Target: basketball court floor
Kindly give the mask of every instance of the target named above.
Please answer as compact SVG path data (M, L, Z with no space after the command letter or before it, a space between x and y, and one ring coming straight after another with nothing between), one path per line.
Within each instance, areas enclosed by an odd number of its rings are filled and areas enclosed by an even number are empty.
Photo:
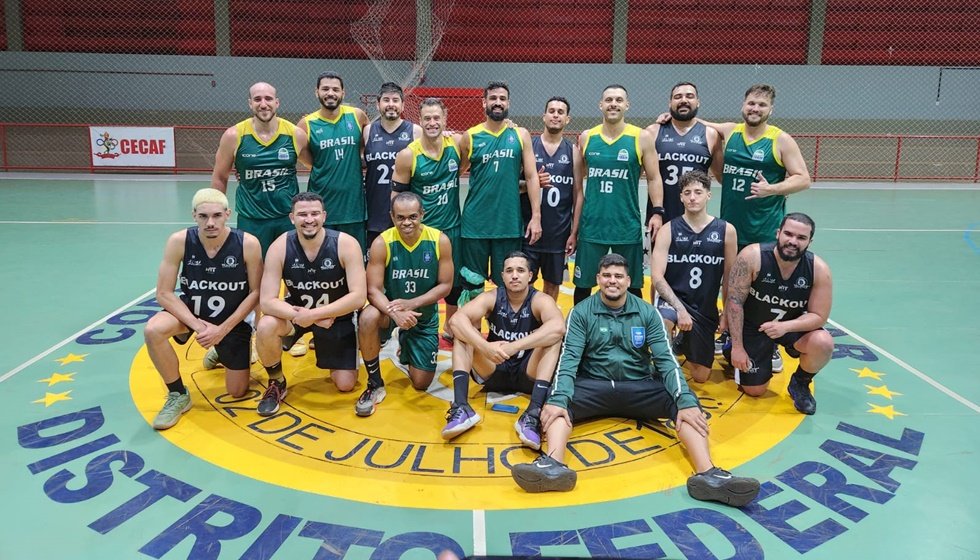
M279 415L261 419L253 410L267 380L263 369L253 365L252 391L243 399L226 396L221 370L204 370L198 345L180 346L181 370L195 405L172 430L157 433L148 425L164 400L164 388L142 345L142 324L159 309L153 298L157 266L168 234L191 224L190 199L207 177L0 174L0 306L6 319L0 326L0 436L5 522L0 525L0 559L70 558L429 559L447 548L459 554L645 558L980 558L980 489L976 477L980 435L980 368L975 354L980 338L980 192L976 185L824 183L790 198L789 210L808 212L818 224L811 249L828 261L834 276L834 304L829 328L837 342L834 358L815 380L818 414L808 418L796 413L784 388L797 363L790 358L764 398L743 397L716 365L711 380L694 388L709 413L715 463L764 482L759 499L742 510L689 499L684 484L691 468L669 428L613 418L575 427L568 461L580 474L573 493L529 496L512 483L508 467L536 456L520 446L512 427L517 416L489 409L498 400L525 407L526 397L470 392L483 423L448 444L439 437L450 395L451 374L442 372L427 394L414 391L394 362L394 344L385 347L383 367L389 395L373 417L357 418L352 410L365 378L352 393L342 394L313 365L313 355L283 361L290 392ZM558 301L566 313L571 305L570 289ZM449 352L440 353L439 372L449 367Z

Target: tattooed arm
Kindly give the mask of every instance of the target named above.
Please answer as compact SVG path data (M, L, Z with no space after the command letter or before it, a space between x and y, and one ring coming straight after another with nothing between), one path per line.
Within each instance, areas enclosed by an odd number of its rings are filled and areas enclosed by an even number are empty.
M746 371L752 367L743 345L743 338L744 318L743 307L755 275L759 269L761 261L759 244L752 244L739 253L729 274L727 299L725 309L727 324L732 343L731 360L731 365L741 370Z
M690 331L694 323L691 316L681 301L676 295L665 278L667 263L671 241L671 223L669 222L657 232L651 256L651 277L656 293L677 311L677 327L682 331Z

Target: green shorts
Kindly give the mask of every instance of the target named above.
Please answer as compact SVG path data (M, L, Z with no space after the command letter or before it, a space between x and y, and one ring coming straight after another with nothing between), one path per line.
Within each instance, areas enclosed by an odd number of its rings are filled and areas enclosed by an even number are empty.
M436 360L439 342L438 338L439 318L438 313L434 313L430 318L419 321L413 328L406 330L399 329L399 360L401 364L410 366L423 371L432 372L436 370ZM392 320L387 328L389 337L396 325Z
M237 227L242 230L255 236L258 240L262 248L263 257L272 243L272 242L284 233L295 230L294 225L287 216L279 218L265 219L256 219L238 215L237 220Z
M462 249L461 264L470 270L490 279L497 285L502 285L502 269L506 255L514 251L520 251L522 246L522 238L489 239L477 239L465 238L461 240ZM488 260L490 269L488 276Z
M330 224L325 225L326 228L345 233L355 238L360 245L362 254L367 254L367 249L366 240L367 236L366 225L366 221L361 222L329 225Z
M596 243L585 241L579 241L577 245L573 278L573 283L576 288L591 288L597 286L596 279L599 260L610 252L620 254L627 262L631 279L630 288L641 289L644 281L642 241L630 244L614 245Z

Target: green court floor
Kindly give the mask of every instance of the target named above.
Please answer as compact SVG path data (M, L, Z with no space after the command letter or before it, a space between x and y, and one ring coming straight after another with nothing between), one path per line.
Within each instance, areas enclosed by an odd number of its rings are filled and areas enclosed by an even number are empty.
M630 491L638 472L614 471L643 453L626 439L648 437L649 427L603 426L580 435L611 450L608 466L583 450L582 493L536 499L506 487L507 455L499 446L477 442L440 450L424 437L404 443L406 475L385 471L380 442L372 468L335 479L328 464L319 472L266 456L261 446L240 451L271 470L301 468L303 481L253 475L248 465L228 465L198 449L193 418L243 420L233 429L267 436L272 433L246 416L214 405L228 402L218 395L187 415L187 427L164 436L148 427L138 385L157 381L137 375L142 363L142 325L157 308L151 297L166 235L190 224L190 201L195 190L208 185L206 177L0 174L0 307L7 319L0 326L0 387L3 494L23 519L9 515L0 532L0 558L430 558L446 547L461 553L644 558L980 558L980 500L974 460L980 448L980 391L976 350L980 337L980 196L975 185L826 183L791 197L788 209L810 213L818 225L811 249L828 261L834 277L834 304L829 327L837 344L834 361L816 378L818 414L801 420L785 410L786 396L778 391L755 403L740 399L714 418L720 434L736 433L738 425L752 426L732 441L711 440L740 473L765 481L758 502L741 510L692 501L681 486ZM423 448L455 457L452 465L419 486L416 475L437 471L419 452ZM641 457L651 465L669 462L680 477L687 466L680 451L666 444L664 453ZM279 450L303 447L316 437L310 431L279 437ZM322 426L342 424L346 408L320 410ZM214 377L195 371L203 397ZM771 425L793 423L785 436L766 433ZM493 418L482 428L487 434L508 420ZM487 473L466 477L477 462ZM719 375L705 391L724 385ZM382 496L375 488L400 488ZM473 458L489 449L488 459Z

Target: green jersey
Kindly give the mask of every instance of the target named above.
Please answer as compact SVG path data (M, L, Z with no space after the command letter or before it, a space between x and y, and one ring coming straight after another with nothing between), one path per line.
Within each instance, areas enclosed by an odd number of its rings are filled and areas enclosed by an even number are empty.
M303 121L308 133L313 165L310 175L308 190L322 195L327 213L326 225L332 225L362 222L366 220L366 200L363 183L361 156L362 130L353 107L341 105L338 117L333 120L324 119L318 112L309 114Z
M745 137L745 123L736 126L727 141L725 146L720 217L733 225L737 231L739 247L750 244L775 240L775 233L785 214L786 197L782 195L746 200L751 193L750 186L756 180L756 174L760 171L769 183L782 182L786 173L778 152L777 139L782 130L769 124L761 137L747 144Z
M452 138L443 136L440 154L434 158L425 151L420 140L413 141L408 147L413 154L410 184L410 190L421 198L425 214L424 223L440 230L447 231L460 226L459 179L460 156L456 145Z
M475 239L497 239L520 238L523 234L519 186L521 176L523 143L520 135L514 127L506 127L496 133L488 131L483 123L466 131L470 145L470 166L469 189L462 213L461 237Z
M615 139L609 141L601 133L602 125L589 130L582 148L587 169L587 176L584 189L584 197L579 234L580 239L588 242L613 245L620 244L640 243L642 239L639 199L639 179L642 168L642 152L640 146L640 128L627 124L623 132Z
M422 225L421 235L414 245L408 246L401 238L397 227L393 227L381 233L387 248L385 267L384 284L385 293L389 300L414 298L427 292L438 284L440 248L440 231L431 227ZM420 323L430 318L438 312L438 304L434 303L416 309L421 315L418 319Z
M240 216L255 219L271 219L287 216L291 210L291 198L299 192L296 170L298 148L295 136L295 125L283 119L279 118L276 134L270 141L264 142L255 134L250 117L236 125L238 142L234 158L234 165L238 181L235 200L235 209Z

